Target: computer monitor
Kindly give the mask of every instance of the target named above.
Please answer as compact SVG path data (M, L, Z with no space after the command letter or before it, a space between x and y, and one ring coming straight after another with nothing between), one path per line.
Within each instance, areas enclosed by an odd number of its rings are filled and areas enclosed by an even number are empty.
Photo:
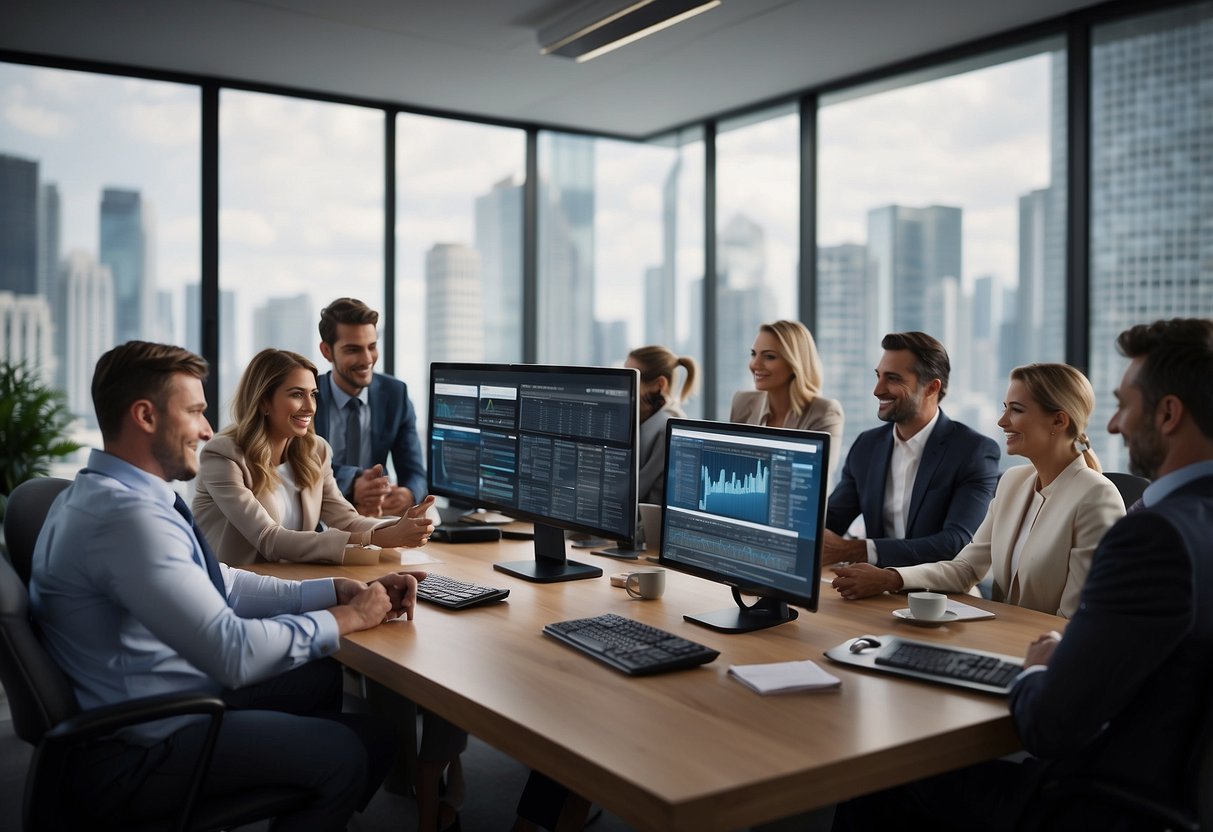
M795 619L798 614L788 603L816 611L820 590L821 556L830 437L825 433L672 418L667 424L666 473L660 564L732 586L736 606L712 612L685 615L686 620L725 632L744 632L772 626ZM754 604L746 604L742 594L759 596Z
M549 582L601 576L600 567L566 560L564 529L635 543L637 519L638 372L631 369L532 365L433 363L430 375L429 463L428 482L431 493L472 502L534 523L535 560L494 564L498 570L533 581Z

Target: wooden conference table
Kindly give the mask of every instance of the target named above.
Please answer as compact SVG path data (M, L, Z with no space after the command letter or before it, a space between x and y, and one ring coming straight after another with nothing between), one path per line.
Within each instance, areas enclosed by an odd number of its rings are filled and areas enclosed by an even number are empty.
M1004 699L834 665L822 652L856 635L886 633L1022 656L1029 641L1065 621L1037 612L967 597L963 600L997 612L997 618L922 629L895 619L890 612L905 605L902 595L845 602L824 583L818 612L757 633L727 635L685 622L681 615L733 605L729 588L670 570L663 599L642 601L609 584L608 575L653 564L621 561L570 549L570 558L602 566L603 578L537 585L492 570L494 561L531 559L531 543L430 544L422 551L441 562L412 567L512 590L506 602L456 612L421 604L412 623L395 622L343 638L339 661L418 702L527 765L547 773L642 830L729 830L767 821L1018 750ZM627 677L541 634L545 623L609 612L637 619L721 650L718 660L697 669L644 678ZM727 676L729 665L812 658L843 681L840 690L760 696ZM254 571L292 579L344 575L365 580L398 567L386 562L376 566L261 563Z

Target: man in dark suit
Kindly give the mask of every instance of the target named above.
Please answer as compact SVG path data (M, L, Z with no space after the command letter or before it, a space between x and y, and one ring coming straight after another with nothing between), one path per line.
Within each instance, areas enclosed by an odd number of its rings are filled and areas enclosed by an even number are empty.
M1124 437L1133 472L1154 479L1138 505L1106 533L1095 553L1078 609L1062 637L1050 632L1028 646L1024 670L1011 691L1010 707L1016 730L1032 760L988 763L871 796L840 806L835 828L876 828L874 812L886 812L901 826L929 818L957 828L1034 828L1048 824L1067 828L1148 829L1133 813L1079 795L1048 802L1040 785L1047 783L1061 791L1078 777L1109 781L1159 802L1195 810L1195 753L1213 712L1213 434L1213 320L1177 319L1133 327L1119 336L1118 348L1131 361L1116 392L1117 408L1107 429ZM1042 819L1048 808L1057 808L1060 816Z
M332 371L321 375L318 381L319 406L315 418L315 429L332 446L334 474L340 489L361 514L373 516L381 514L400 515L426 496L426 468L416 425L416 414L405 384L395 378L373 372L379 355L377 329L378 313L354 298L339 298L322 310L319 324L321 353L332 365ZM386 475L386 464L390 453L398 482L393 485Z
M860 433L847 455L840 481L828 500L823 563L868 562L882 567L907 565L953 558L970 540L985 515L998 478L999 449L994 441L947 417L939 405L947 391L951 363L944 348L935 338L920 332L887 334L882 341L884 352L876 370L877 380L873 393L878 400L878 418L889 424ZM841 536L861 513L864 519L866 539L845 539Z

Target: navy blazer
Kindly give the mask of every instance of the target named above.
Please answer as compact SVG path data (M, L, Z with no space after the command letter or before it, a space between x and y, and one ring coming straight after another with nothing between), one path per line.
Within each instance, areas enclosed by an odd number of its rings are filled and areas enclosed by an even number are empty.
M986 514L997 483L1000 452L996 443L961 423L950 420L941 409L937 423L926 443L912 490L904 540L887 537L883 525L885 487L893 446L893 423L888 423L860 434L853 443L845 461L840 481L828 499L826 528L842 535L860 513L864 518L866 538L874 540L880 567L904 566L950 559L969 543Z
M1213 495L1213 477L1207 475L1172 492L1154 506L1131 512L1109 529L1097 547L1079 605L1045 671L1026 675L1012 690L1010 705L1016 729L1027 751L1050 761L1047 770L1054 778L1072 774L1116 780L1161 800L1184 800L1183 786L1192 782L1190 754L1213 704Z
M409 397L405 383L391 376L375 373L368 393L371 421L372 462L386 467L390 452L397 479L397 484L409 488L418 502L427 495L426 468L421 444L417 431L415 409ZM320 375L318 381L318 406L315 418L315 427L318 434L331 442L329 412L335 405L331 392L330 381L331 371ZM353 482L359 471L359 467L334 458L333 462L334 476L343 495L352 499Z

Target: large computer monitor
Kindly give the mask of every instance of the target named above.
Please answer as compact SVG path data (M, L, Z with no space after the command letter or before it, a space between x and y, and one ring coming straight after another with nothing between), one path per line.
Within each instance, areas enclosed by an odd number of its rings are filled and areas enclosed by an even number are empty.
M667 424L666 475L660 564L732 586L736 606L712 612L685 615L686 620L725 632L743 632L773 626L798 617L790 603L815 612L820 594L821 556L830 437L824 433L672 418ZM741 595L758 595L757 602L748 605Z
M617 539L634 546L637 521L638 372L632 369L529 365L437 363L431 364L428 483L431 493L470 502L535 523L535 560L494 564L496 569L533 581L548 582L601 576L601 568L566 560L564 529Z

